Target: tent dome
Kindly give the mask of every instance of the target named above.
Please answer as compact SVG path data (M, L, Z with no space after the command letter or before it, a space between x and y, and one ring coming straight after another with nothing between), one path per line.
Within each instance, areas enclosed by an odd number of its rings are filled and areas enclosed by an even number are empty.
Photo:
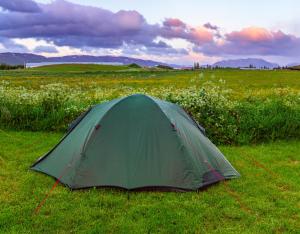
M202 127L198 124L178 105L149 96L137 94L96 105L77 119L69 131L55 147L32 166L33 170L39 171L55 177L62 183L73 189L92 187L118 187L127 189L154 188L190 190L195 190L207 185L226 179L238 177L239 173L231 165L217 148L205 135Z

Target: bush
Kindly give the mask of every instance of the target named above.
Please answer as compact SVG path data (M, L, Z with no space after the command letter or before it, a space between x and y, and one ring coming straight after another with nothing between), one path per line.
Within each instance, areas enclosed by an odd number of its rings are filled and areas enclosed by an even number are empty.
M128 67L131 68L143 68L141 66L135 63L131 63L133 64L129 64Z
M157 65L156 67L162 69L171 70L175 69L173 67L166 65L159 64L161 65Z
M53 84L41 86L39 90L33 90L22 88L15 88L4 82L0 86L0 127L38 131L44 130L59 131L65 131L69 123L92 105L98 103L106 101L119 96L123 96L135 93L145 93L154 96L179 104L197 120L206 130L208 136L215 144L243 144L264 142L279 139L300 138L300 94L291 94L288 89L275 89L266 95L261 94L257 95L250 94L241 100L233 99L231 90L227 89L222 81L218 83L207 82L200 88L192 87L188 89L182 89L176 90L169 88L151 89L151 91L146 91L143 89L123 87L106 89L95 88L86 90L74 89L62 84Z
M12 65L4 64L0 64L0 70L11 70L20 69L24 69L25 68L24 65Z
M185 108L207 131L208 137L218 144L243 144L264 142L279 139L300 138L300 95L287 95L283 96L275 89L273 95L269 95L267 98L258 96L256 97L251 96L241 100L232 100L230 93L231 91L222 87L209 82L202 88L198 91L194 90L176 95L172 94L167 97L167 100L178 104Z

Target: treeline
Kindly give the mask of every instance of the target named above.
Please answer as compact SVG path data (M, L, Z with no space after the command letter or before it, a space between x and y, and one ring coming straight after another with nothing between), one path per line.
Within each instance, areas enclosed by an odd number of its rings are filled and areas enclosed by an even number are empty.
M0 70L12 70L19 69L23 69L26 67L23 65L13 65L3 64L4 63L0 64Z
M290 70L300 70L300 65L298 66L289 67Z

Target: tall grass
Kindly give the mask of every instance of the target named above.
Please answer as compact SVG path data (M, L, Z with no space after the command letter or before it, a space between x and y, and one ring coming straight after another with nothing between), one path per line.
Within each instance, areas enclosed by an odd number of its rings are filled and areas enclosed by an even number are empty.
M267 95L249 93L244 99L232 100L231 90L227 88L223 81L217 83L213 82L207 82L199 88L193 87L184 89L160 88L148 90L123 86L115 89L103 89L96 87L94 89L84 90L71 88L65 84L53 84L41 86L39 90L35 90L13 87L8 83L3 82L0 88L0 126L5 128L18 129L37 131L65 131L69 123L84 111L92 105L113 99L114 98L135 93L144 93L176 103L183 107L188 112L202 125L205 127L209 138L215 143L220 144L243 144L264 142L279 139L300 138L300 94L290 93L288 89L273 88L272 92L268 91Z
M170 101L175 102L184 107L190 113L194 116L196 120L206 128L208 135L215 143L222 144L243 144L264 142L279 139L300 138L300 94L290 94L289 89L273 89L272 93L268 92L268 96L258 95L251 93L244 99L234 100L230 96L231 91L227 89L222 85L217 85L209 82L200 89L189 93L170 95L167 99Z

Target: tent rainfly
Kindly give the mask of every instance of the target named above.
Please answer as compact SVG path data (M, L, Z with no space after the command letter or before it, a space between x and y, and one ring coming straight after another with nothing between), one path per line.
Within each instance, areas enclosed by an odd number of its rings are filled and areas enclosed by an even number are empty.
M222 180L239 177L239 174L210 140L205 136L204 129L179 106L150 96L137 94L117 99L94 106L76 120L67 133L55 147L31 166L33 170L45 173L57 179L62 183L72 189L95 187L116 187L130 190L139 189L186 190L195 190Z

